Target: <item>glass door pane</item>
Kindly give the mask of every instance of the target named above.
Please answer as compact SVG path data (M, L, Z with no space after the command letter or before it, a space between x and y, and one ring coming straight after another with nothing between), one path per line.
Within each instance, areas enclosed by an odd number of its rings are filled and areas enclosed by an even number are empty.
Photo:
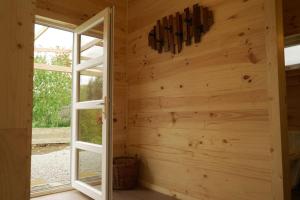
M108 101L107 94L108 89L107 78L109 51L108 47L109 41L110 13L110 9L105 9L83 24L75 29L74 40L73 71L72 124L72 186L76 189L84 193L94 199L106 199L108 190L106 182L108 177L107 156L108 141L107 132Z

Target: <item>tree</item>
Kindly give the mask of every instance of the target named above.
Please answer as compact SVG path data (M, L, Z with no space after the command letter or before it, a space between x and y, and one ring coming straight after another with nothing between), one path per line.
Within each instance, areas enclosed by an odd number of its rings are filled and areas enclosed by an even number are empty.
M54 72L35 69L34 78L33 101L33 127L47 128L50 127L69 127L71 119L70 115L71 101L71 87L72 79L71 74L60 72ZM79 139L86 142L90 142L100 144L102 143L102 126L101 128L102 121L101 117L102 113L98 110L81 110L79 113ZM80 86L80 99L84 101L90 100L102 99L102 77L88 76L89 80L88 84ZM71 67L71 61L68 54L56 54L51 60L50 64L60 66ZM48 64L45 56L35 56L35 63L41 63Z
M33 127L59 127L70 126L70 115L71 93L71 75L66 73L59 72L55 72L40 70L36 69L34 75L33 102ZM71 61L68 54L56 54L51 60L52 65L64 66L71 67ZM35 63L42 63L47 64L46 56L35 56Z
M101 111L97 109L98 110L85 110L79 111L79 139L83 141L88 142L99 144L102 144L102 113ZM86 79L90 79L87 85L84 85L84 84L80 86L80 100L82 101L97 100L102 99L102 88L103 82L101 77L90 76L84 75Z

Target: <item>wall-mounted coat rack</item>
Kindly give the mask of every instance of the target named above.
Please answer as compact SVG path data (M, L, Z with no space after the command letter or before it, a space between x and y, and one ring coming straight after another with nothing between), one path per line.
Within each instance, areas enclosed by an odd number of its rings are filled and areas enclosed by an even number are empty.
M148 45L153 49L159 52L159 53L171 51L173 54L180 53L182 50L184 42L189 47L193 42L198 44L201 40L202 35L209 31L214 22L213 13L208 7L199 6L198 4L195 4L192 9L188 8L184 9L184 13L177 12L174 17L173 15L164 17L160 20L158 20L156 24L153 28L149 33L148 38Z

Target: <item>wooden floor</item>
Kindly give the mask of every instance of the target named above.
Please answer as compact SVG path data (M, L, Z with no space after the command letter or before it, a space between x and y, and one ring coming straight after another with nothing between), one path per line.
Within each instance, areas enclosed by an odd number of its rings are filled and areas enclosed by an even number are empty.
M30 199L33 200L91 200L91 198L87 197L79 192L74 190L72 191L64 192L50 195L34 198Z
M113 200L175 200L174 198L164 195L163 195L159 193L144 189L136 189L138 190L124 191L114 191L113 196ZM65 192L46 196L34 198L30 199L32 200L91 200L91 198L87 197L79 192L74 190L73 191Z
M114 191L113 196L113 200L175 200L175 198L170 197L153 191L144 189L136 189L138 190L122 191Z

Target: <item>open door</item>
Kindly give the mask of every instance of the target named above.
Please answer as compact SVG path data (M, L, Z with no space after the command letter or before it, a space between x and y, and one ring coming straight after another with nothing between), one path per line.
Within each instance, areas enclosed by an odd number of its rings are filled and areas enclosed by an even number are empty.
M110 37L111 9L107 8L102 11L75 29L74 34L73 63L73 69L72 73L73 81L72 110L72 158L71 167L72 173L71 181L74 188L94 199L99 200L106 200L108 195L109 188L108 185L109 169L108 165L109 159L109 137L108 133L109 125L109 83L108 85L109 76L110 54Z

